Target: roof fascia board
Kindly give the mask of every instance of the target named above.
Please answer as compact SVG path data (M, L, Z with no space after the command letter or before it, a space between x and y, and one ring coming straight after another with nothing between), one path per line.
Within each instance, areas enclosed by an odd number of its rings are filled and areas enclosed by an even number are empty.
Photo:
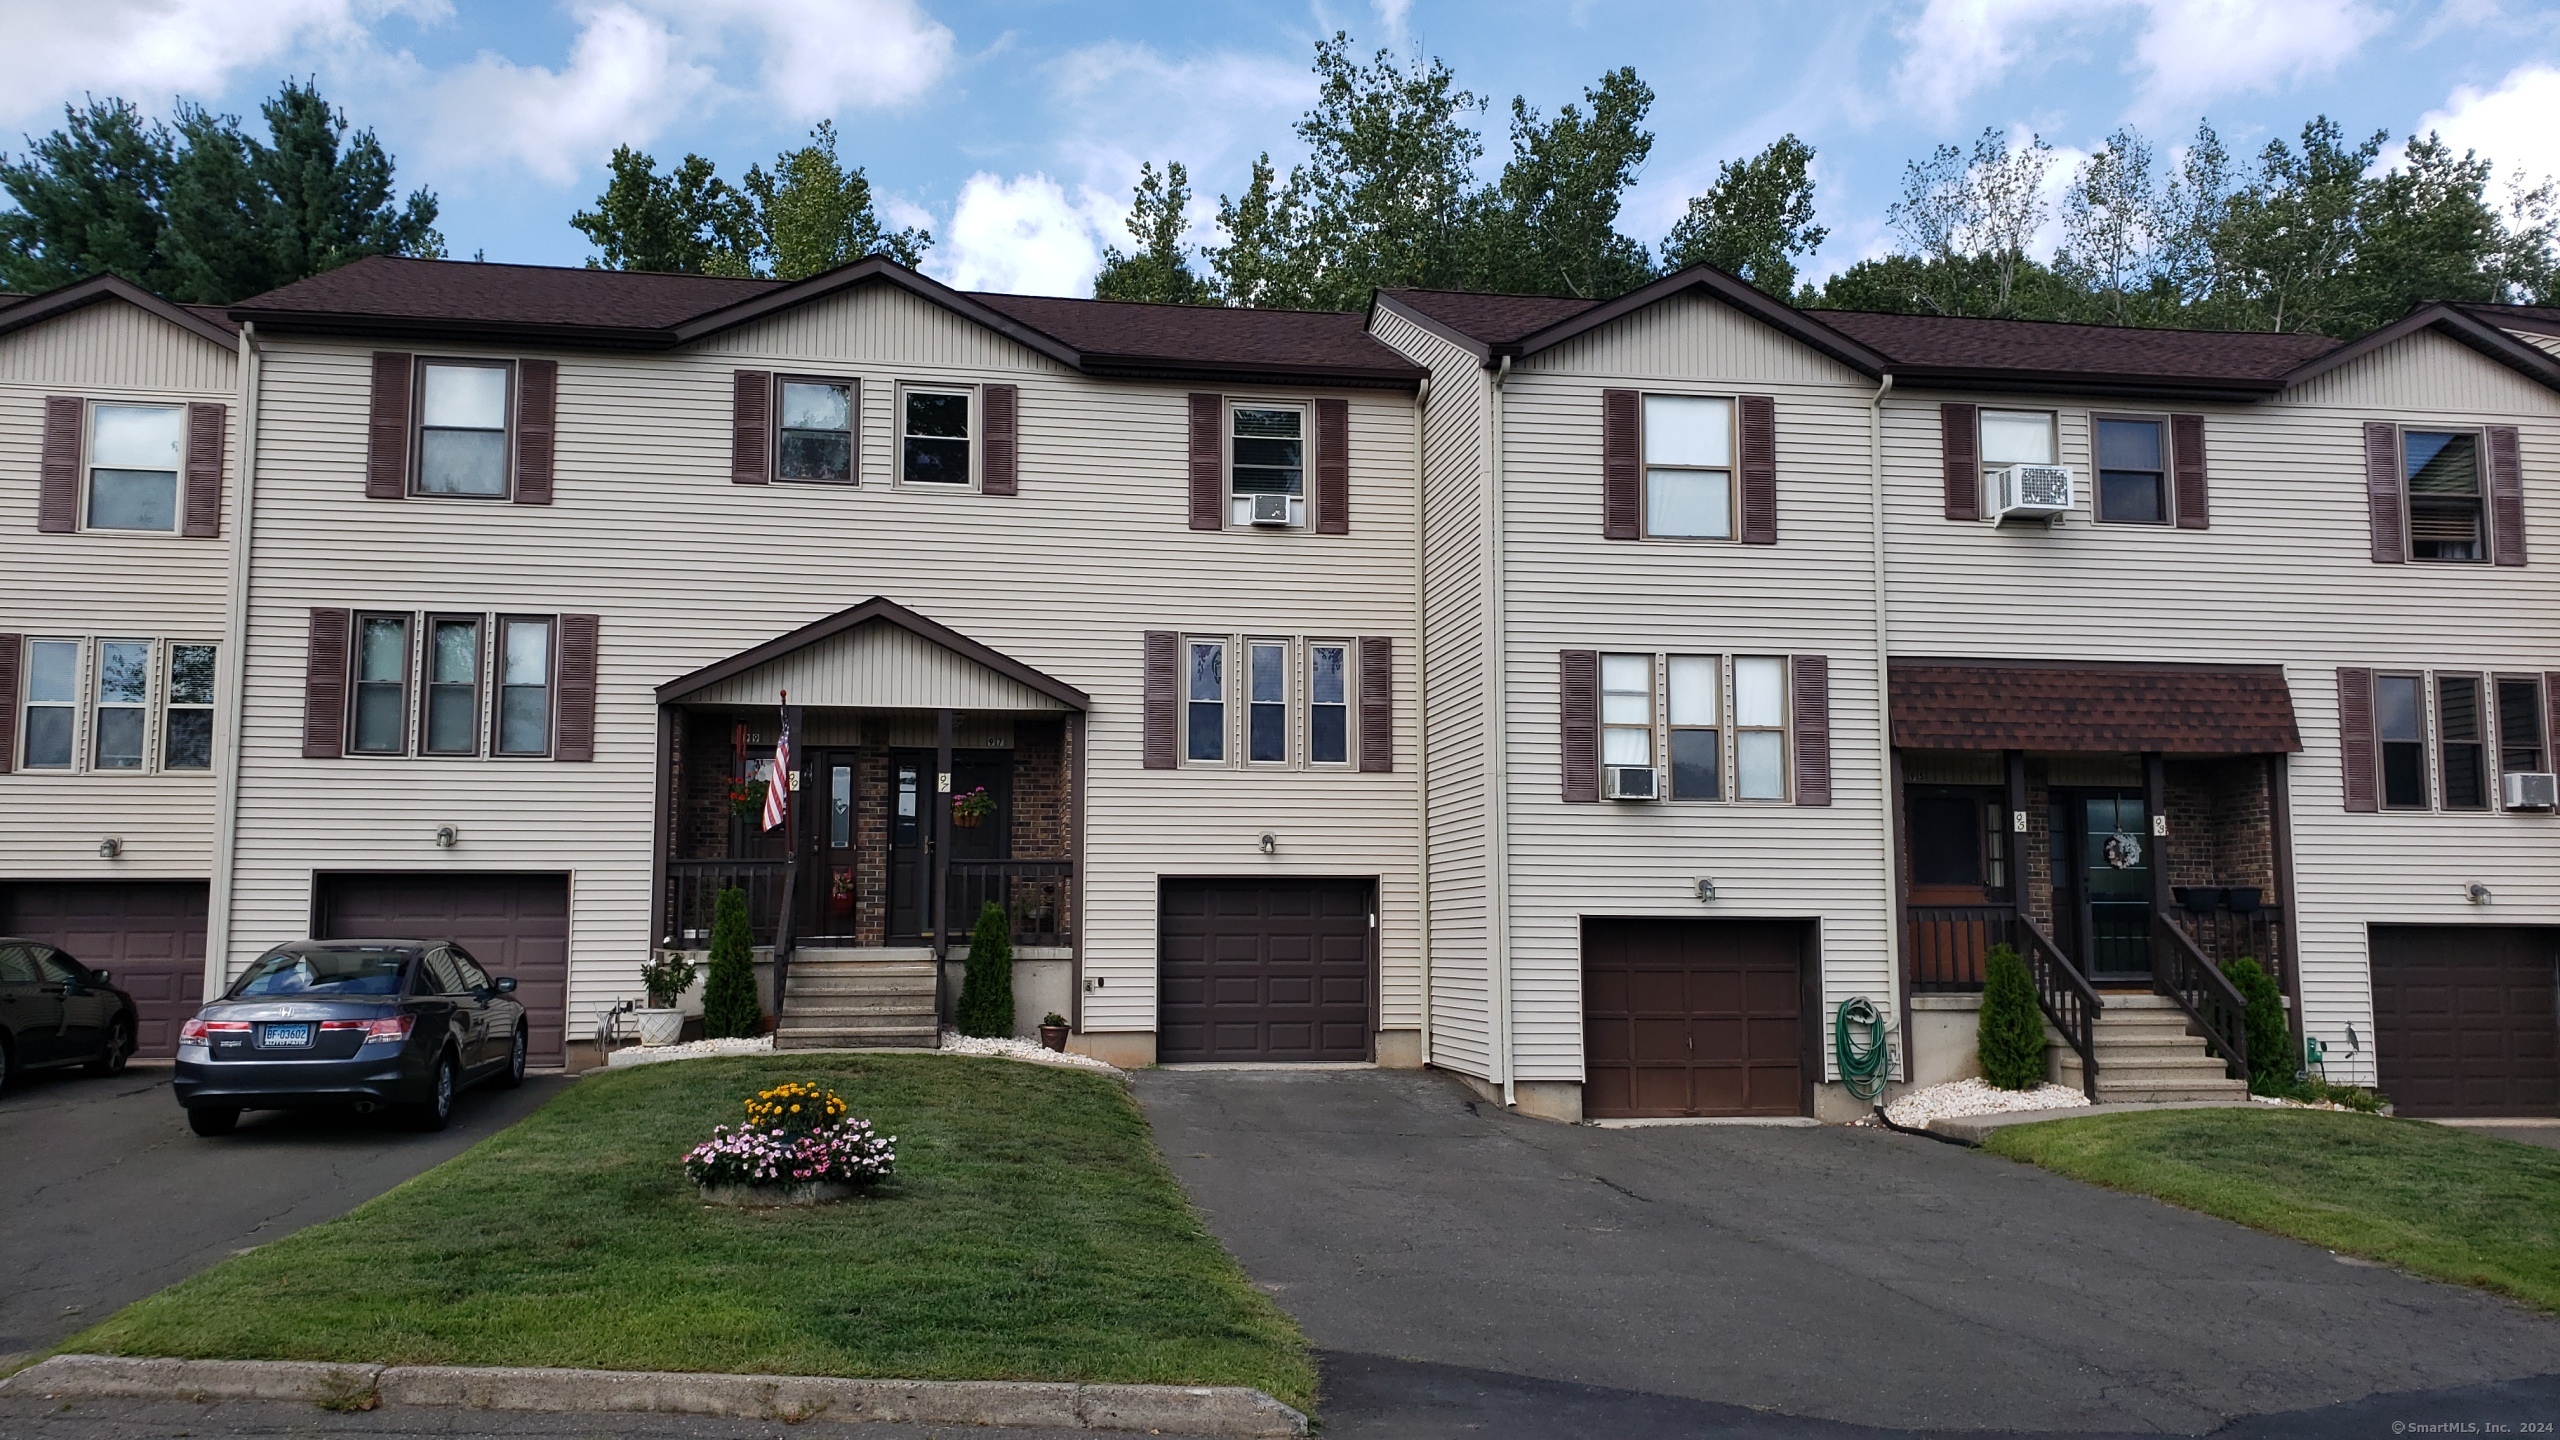
M2440 301L2423 307L2401 320L2329 352L2284 375L2282 383L2288 390L2393 345L2423 330L2434 329L2488 357L2552 389L2560 391L2560 357L2556 357Z
M186 330L228 351L237 348L237 330L225 327L163 299L121 278L109 274L88 277L0 309L0 335L23 329L106 300L120 300Z
M1088 695L890 600L878 596L659 686L654 695L659 704L673 703L778 658L875 620L886 621L1061 702L1079 713L1090 709Z
M1495 363L1493 348L1485 342L1472 337L1377 290L1373 290L1371 332L1374 336L1374 314L1382 308L1442 339L1475 357L1479 363L1489 368Z
M1956 391L2131 398L2165 400L2260 401L2281 393L2287 382L2281 379L2216 381L2187 377L2141 376L2066 376L2050 370L1895 368L1898 390L1930 389Z
M1402 369L1201 362L1187 363L1159 358L1088 355L1081 370L1097 378L1180 381L1237 381L1246 383L1319 385L1356 388L1416 390L1425 372L1418 367Z
M1523 359L1639 310L1694 289L1701 289L1735 309L1872 378L1896 369L1890 360L1844 334L1710 266L1694 266L1496 349Z
M751 297L699 315L674 327L675 344L686 343L874 281L889 284L1000 334L1073 369L1083 369L1083 356L1064 342L895 263L873 256L758 296Z
M499 321L454 321L344 313L262 310L243 306L228 311L234 319L254 322L265 333L339 336L461 343L491 343L576 349L663 350L674 347L673 332L663 328L541 324Z
M2279 664L2086 660L2051 660L2031 658L1991 658L1948 656L1896 656L1889 659L1889 671L1907 668L2115 672L2129 674L2160 673L2221 674L2248 674L2268 676L2286 683L2285 667Z

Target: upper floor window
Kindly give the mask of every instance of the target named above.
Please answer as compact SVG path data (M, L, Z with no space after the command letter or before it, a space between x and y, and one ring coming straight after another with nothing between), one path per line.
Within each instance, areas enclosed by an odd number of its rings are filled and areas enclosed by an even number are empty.
M28 769L69 769L73 766L81 645L79 641L38 639L28 644L23 764Z
M429 755L477 755L479 748L479 688L481 673L481 619L476 616L459 617L430 617L428 622L422 750Z
M202 643L173 643L141 638L35 638L25 643L19 704L20 768L37 771L142 772L151 770L156 746L160 771L207 770L211 765L216 646Z
M86 528L174 533L178 527L179 479L186 413L184 407L100 403L91 406L87 474Z
M2097 520L2110 523L2165 524L2171 520L2164 426L2160 419L2099 417L2094 419L2097 478L2095 506Z
M854 478L854 385L848 381L785 379L780 382L780 395L776 479L829 483L850 483ZM961 422L965 473L965 399L963 395Z
M1604 766L1652 766L1653 693L1653 656L1642 654L1612 654L1601 657L1601 756Z
M1787 794L1787 661L1782 657L1737 657L1733 663L1733 704L1735 739L1735 794L1738 799L1783 800Z
M2439 674L2436 679L2441 796L2445 809L2486 809L2490 802L2487 757L2487 718L2483 711L2481 678L2476 675Z
M211 767L216 646L205 644L173 644L168 647L167 678L164 707L163 769L169 770L205 770Z
M1274 497L1264 502L1280 507L1282 523L1292 527L1305 525L1304 467L1307 412L1301 407L1273 405L1235 405L1229 409L1229 495L1230 523L1240 526L1272 522L1268 516L1257 516L1256 503L1259 497Z
M1720 706L1720 660L1716 656L1678 655L1668 659L1667 709L1669 758L1671 769L1670 797L1676 800L1713 800L1722 798Z
M2410 557L2414 560L2478 561L2486 558L2479 436L2476 432L2438 432L2411 430L2404 432L2403 447L2409 526Z
M1981 467L1986 483L1993 474L2016 464L2051 465L2059 463L2054 412L1981 409L1978 422Z
M539 617L500 617L500 650L495 752L507 756L543 756L551 750L553 621Z
M98 643L93 765L100 770L141 770L145 764L151 645L143 640L103 640Z
M358 618L354 673L354 709L349 746L355 753L399 755L407 751L407 690L409 659L409 620L408 616L367 614Z
M1188 643L1185 692L1186 758L1195 762L1220 762L1226 758L1226 643L1213 640L1195 640Z
M1310 643L1308 654L1307 746L1310 763L1335 764L1349 762L1350 714L1350 648L1343 643Z
M1250 693L1248 699L1246 760L1253 763L1284 763L1288 760L1289 674L1289 645L1284 641L1252 641L1248 643Z
M901 422L902 480L911 483L966 485L972 483L973 392L967 388L904 387L900 405Z
M509 366L502 362L424 361L419 365L419 452L418 489L421 494L504 498L508 493Z
M1733 442L1732 403L1729 399L1648 394L1644 399L1645 533L1652 537L1730 539L1733 535Z
M2376 675L2373 682L2375 727L2380 752L2381 804L2388 808L2427 808L2429 801L2425 709L2421 678L2416 675Z
M2496 682L2497 732L2501 773L2545 772L2547 753L2543 732L2544 711L2541 681L2531 677L2499 677Z

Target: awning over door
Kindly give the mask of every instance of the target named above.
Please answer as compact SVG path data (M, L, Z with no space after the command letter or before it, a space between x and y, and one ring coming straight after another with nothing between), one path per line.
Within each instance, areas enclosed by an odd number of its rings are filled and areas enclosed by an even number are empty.
M1890 662L1893 743L1904 749L2128 754L2143 752L2232 756L2298 752L2302 747L2282 667L1998 660L1920 659Z
M877 597L658 687L657 700L698 705L769 705L785 690L797 705L883 709L1039 713L1082 712L1088 698L1080 691L891 601Z

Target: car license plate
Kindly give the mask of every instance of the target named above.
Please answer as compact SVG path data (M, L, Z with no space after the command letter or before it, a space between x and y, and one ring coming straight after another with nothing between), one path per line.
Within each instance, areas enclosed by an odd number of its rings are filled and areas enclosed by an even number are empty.
M260 1042L262 1048L308 1048L312 1042L312 1026L308 1023L270 1024L261 1027Z

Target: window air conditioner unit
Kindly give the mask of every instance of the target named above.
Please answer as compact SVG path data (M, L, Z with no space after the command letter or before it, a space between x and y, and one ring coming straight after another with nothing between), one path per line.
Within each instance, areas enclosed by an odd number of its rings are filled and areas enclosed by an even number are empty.
M2510 772L2503 776L2503 799L2505 808L2511 810L2551 810L2560 805L2560 776L2547 772Z
M1287 527L1290 523L1290 497L1282 493L1252 495L1250 517L1251 524L1258 527Z
M1660 798L1657 772L1650 766L1607 766L1606 771L1606 794L1611 800L1634 801L1654 801Z
M1997 521L2006 522L2015 519L2051 519L2072 509L2074 498L2073 472L2067 466L2018 464L1994 472L1994 510Z

